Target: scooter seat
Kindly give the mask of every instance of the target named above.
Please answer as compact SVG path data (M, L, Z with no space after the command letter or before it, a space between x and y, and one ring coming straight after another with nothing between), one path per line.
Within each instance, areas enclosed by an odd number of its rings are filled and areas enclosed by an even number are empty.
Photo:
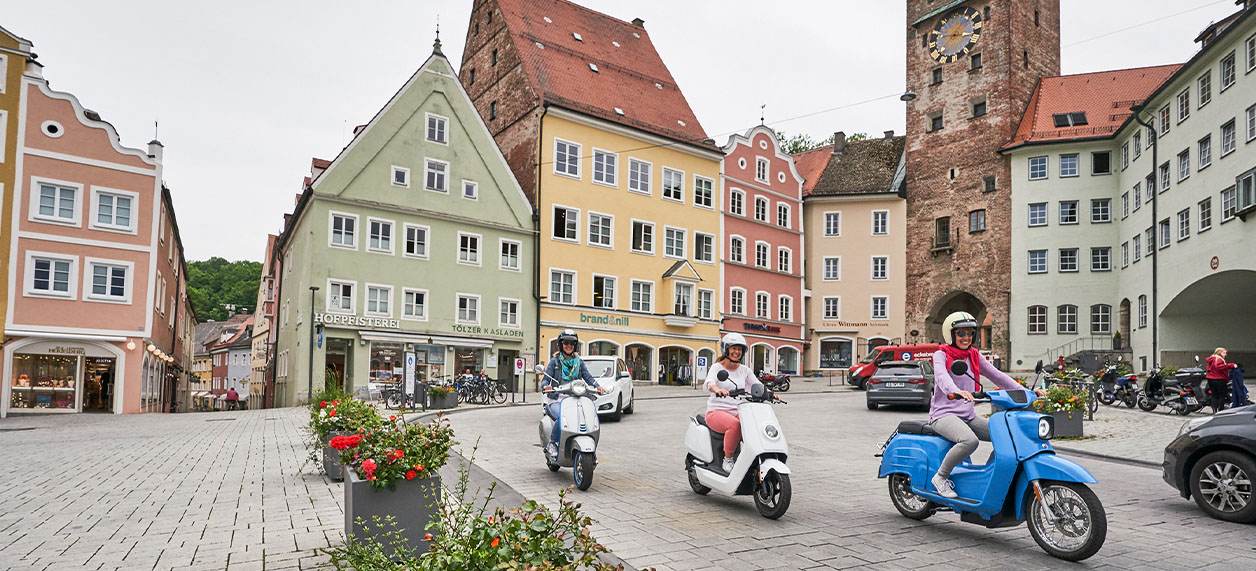
M901 434L934 435L935 433L929 424L929 421L919 420L901 421L897 428L897 432Z
M700 425L708 428L709 431L713 434L718 434L722 435L723 433L716 430L708 425L705 419L705 415L701 414L696 414L698 415L694 415L694 420Z

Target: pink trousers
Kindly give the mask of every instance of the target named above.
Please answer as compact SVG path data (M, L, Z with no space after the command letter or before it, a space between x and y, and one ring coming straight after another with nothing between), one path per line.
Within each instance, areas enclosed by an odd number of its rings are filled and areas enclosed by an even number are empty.
M713 430L724 434L724 454L726 458L732 457L740 441L741 431L739 417L733 412L717 410L707 411L705 418L708 426Z

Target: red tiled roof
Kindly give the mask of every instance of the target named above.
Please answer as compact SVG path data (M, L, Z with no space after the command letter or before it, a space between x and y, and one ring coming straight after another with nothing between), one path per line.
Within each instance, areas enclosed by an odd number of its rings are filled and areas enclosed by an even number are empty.
M1130 107L1142 101L1180 68L1180 64L1167 65L1042 78L1033 94L1013 139L1004 149L1032 143L1064 141L1075 139L1110 137L1131 116ZM1072 127L1055 127L1054 114L1084 112L1087 119L1087 125Z
M669 138L713 148L713 143L703 143L708 137L652 43L644 27L617 19L564 0L499 0L499 6L531 87L548 102L581 113ZM590 64L597 65L598 71L591 70ZM623 111L623 115L616 113L616 106Z
M794 156L795 167L804 180L803 190L805 195L810 193L814 188L828 164L829 160L832 155L832 145L826 145Z
M320 169L325 170L330 166L331 162L330 160L322 159L315 157L311 159L312 169Z

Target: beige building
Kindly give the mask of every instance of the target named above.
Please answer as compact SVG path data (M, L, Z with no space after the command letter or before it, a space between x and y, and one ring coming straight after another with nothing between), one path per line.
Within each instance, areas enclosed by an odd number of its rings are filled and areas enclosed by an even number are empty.
M833 371L846 368L877 346L899 342L904 338L905 258L906 252L903 148L904 137L894 137L892 131L877 139L847 141L843 132L835 134L835 143L795 156L799 172L804 178L804 252L807 297L805 306L808 344L803 367L805 371Z

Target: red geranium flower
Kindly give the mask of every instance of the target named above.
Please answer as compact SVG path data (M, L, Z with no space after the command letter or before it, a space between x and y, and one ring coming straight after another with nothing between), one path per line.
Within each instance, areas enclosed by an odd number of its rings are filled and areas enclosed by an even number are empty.
M419 464L415 466L415 469L420 472L421 472L425 469L424 466L425 465Z
M397 417L394 415L390 415L389 417L389 421L391 422L395 422Z
M399 449L395 449L392 454L393 458L395 459L399 459L403 458L405 454L404 453L403 451Z
M406 481L407 480L413 480L416 476L417 478L417 472L413 470L408 470L405 474Z
M500 538L496 537L495 536L489 545L493 548L497 548L500 544Z
M424 537L423 535L423 540L426 541L430 541L434 538L433 537L431 533L425 533Z
M328 413L330 417L335 417L337 414L336 410L333 408Z
M364 471L369 475L373 474L377 468L377 463L372 459L368 458L362 462L362 467Z
M325 400L320 402L320 408L326 408L327 406L327 400L326 402Z

